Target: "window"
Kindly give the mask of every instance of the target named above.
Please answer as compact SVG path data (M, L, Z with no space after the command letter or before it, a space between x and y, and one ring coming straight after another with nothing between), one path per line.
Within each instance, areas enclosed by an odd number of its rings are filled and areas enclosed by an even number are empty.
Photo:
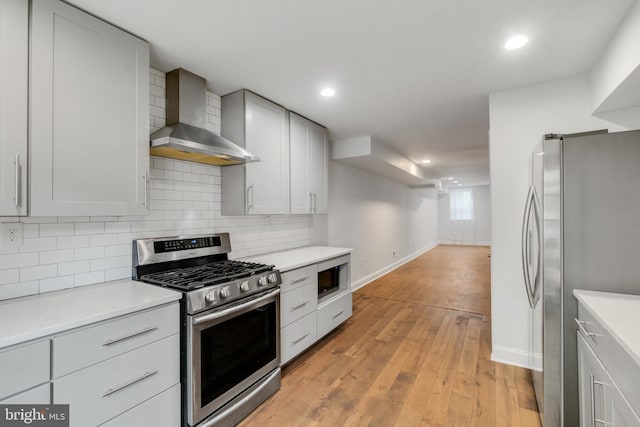
M461 189L450 189L450 220L473 220L474 216L473 197L472 188Z

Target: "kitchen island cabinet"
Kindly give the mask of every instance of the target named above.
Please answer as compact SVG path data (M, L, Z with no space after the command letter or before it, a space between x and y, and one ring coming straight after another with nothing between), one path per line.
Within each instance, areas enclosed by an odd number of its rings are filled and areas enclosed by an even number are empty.
M578 315L577 321L579 398L580 426L601 425L627 427L640 426L640 419L637 414L640 410L640 392L637 385L640 381L640 340L637 333L637 326L640 321L640 296L578 290L573 290L574 294L578 300Z
M28 46L29 0L0 0L0 92L3 97L0 104L0 216L27 216L27 162L28 70Z
M31 13L30 104L30 214L34 216L121 215L145 214L147 210L147 194L149 159L149 46L146 42L89 14L58 0L33 0Z
M222 215L264 215L289 214L289 132L288 115L284 108L247 90L241 90L222 97L221 134L226 138L260 158L259 162L227 166L221 169Z
M328 142L327 129L293 112L289 112L290 134L291 208L291 214L323 214L328 212L328 186L327 182L328 170Z

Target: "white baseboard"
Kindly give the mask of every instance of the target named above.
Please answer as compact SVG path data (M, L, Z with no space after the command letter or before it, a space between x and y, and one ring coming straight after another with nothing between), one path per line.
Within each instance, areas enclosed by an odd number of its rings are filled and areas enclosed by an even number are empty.
M445 240L441 240L437 243L439 244L446 245L460 245L481 246L491 246L491 242L489 241L461 241Z
M354 291L370 283L380 277L410 261L425 253L434 248L440 243L437 242L432 243L432 244L420 249L409 255L391 264L368 275L354 282L352 282L351 287Z
M491 357L492 361L540 371L542 370L542 355L538 353L533 353L516 349L498 346L493 346Z

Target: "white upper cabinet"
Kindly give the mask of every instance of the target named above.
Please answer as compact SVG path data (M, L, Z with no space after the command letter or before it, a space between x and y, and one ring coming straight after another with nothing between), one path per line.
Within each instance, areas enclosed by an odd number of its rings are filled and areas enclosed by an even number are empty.
M27 0L0 0L0 215L13 216L22 216L27 214L27 162L28 72L28 15L29 5Z
M289 133L287 111L282 107L246 90L241 90L222 97L222 136L230 140L260 158L259 162L222 167L222 214L227 215L257 214L262 215L289 214Z
M320 214L328 212L327 178L328 174L328 141L326 128L319 125L290 111L289 116L290 125L291 179L291 214Z
M143 214L147 212L147 188L149 161L149 47L147 43L99 19L59 1L49 0L33 0L31 32L30 163L30 214L35 216L78 215L120 215Z

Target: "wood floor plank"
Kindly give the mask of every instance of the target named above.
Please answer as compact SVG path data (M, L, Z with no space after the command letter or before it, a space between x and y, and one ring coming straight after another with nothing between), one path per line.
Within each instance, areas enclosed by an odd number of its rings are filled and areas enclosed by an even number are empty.
M355 292L353 298L353 317L283 368L282 388L239 424L243 427L320 426L472 426L540 427L535 398L528 370L491 362L490 268L488 247L439 246Z

